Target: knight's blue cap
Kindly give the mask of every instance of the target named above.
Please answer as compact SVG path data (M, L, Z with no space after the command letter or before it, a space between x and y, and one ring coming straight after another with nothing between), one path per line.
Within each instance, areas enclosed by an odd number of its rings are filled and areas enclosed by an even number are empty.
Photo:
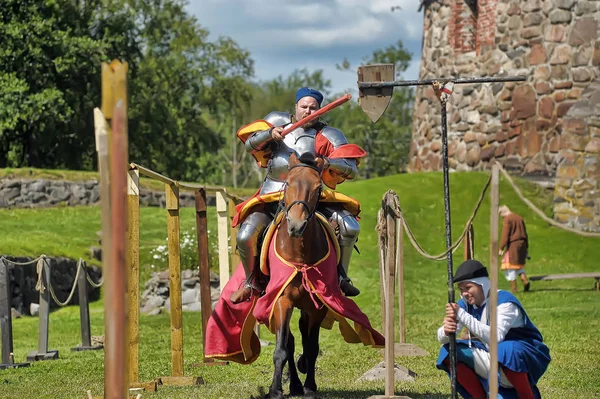
M301 87L296 93L296 103L302 98L306 97L308 96L313 98L316 99L320 106L323 100L323 94L316 90L312 89L308 87Z

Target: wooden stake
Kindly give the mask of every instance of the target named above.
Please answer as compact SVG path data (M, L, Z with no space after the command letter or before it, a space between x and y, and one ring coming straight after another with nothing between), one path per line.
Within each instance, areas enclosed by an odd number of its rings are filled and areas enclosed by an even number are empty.
M223 290L229 279L230 275L229 257L228 226L229 215L228 214L228 205L226 197L226 191L216 191L216 200L218 231L219 264L220 266L219 270L220 276L220 289Z
M179 208L179 188L174 184L165 184L166 201L166 205L168 213L168 251L169 273L170 303L171 339L171 348L172 376L177 377L183 376L183 337L182 314L182 297L180 267L180 231Z
M127 293L128 315L127 323L128 341L128 375L130 384L139 382L139 309L140 304L139 295L139 270L140 263L139 258L140 236L139 226L140 220L139 183L139 170L135 169L128 170L127 187L127 237L128 241L127 254L127 268L128 276Z
M205 353L206 341L206 330L208 321L212 312L212 308L210 286L210 265L208 239L207 226L207 215L206 192L205 188L195 191L196 224L197 228L197 247L200 287L202 322L203 353ZM213 360L204 356L203 361L205 362Z
M394 396L395 375L394 358L394 300L395 289L396 228L395 219L392 213L392 196L389 192L386 199L386 208L387 242L386 257L385 261L386 269L386 285L387 289L386 296L386 308L385 337L387 344L385 347L385 365L386 371L385 396Z
M499 216L498 212L499 204L499 170L496 163L492 167L491 194L491 204L490 239L491 243L490 248L490 281L491 279L489 298L490 305L489 309L490 319L490 354L489 399L496 399L498 394L498 351L497 328L498 285L498 256L499 248L498 238Z
M126 177L128 150L127 109L127 80L128 64L114 59L110 64L102 63L102 113L106 119L112 121L112 132L111 127L103 122L102 116L95 112L96 139L101 185L102 217L102 242L105 300L105 364L104 397L108 399L121 399L127 397L127 374L123 371L127 367L126 322L126 291L127 287L126 260L126 227L123 222L127 218Z

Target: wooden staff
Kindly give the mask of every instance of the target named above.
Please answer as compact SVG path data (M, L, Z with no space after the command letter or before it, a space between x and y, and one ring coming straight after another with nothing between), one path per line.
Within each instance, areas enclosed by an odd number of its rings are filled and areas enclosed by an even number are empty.
M291 132L299 127L303 126L319 118L326 113L330 111L348 101L352 98L351 94L347 94L341 97L322 108L316 111L310 115L293 124L289 127L283 130L280 136L284 136Z

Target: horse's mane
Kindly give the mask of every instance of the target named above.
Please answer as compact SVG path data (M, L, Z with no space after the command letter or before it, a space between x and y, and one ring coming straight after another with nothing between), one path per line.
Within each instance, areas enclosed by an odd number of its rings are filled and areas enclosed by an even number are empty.
M302 163L313 166L316 166L316 160L314 154L313 154L309 152L305 152L298 157L298 160Z

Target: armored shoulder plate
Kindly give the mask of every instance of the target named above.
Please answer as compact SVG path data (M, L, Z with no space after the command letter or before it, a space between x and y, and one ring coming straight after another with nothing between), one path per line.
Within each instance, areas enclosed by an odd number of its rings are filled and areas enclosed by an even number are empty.
M291 116L289 113L285 112L279 112L275 111L268 114L264 119L265 120L273 125L277 127L281 126L285 126L291 122Z
M334 146L335 149L342 145L348 143L347 139L341 131L335 128L327 126L321 130L321 134L329 140Z

